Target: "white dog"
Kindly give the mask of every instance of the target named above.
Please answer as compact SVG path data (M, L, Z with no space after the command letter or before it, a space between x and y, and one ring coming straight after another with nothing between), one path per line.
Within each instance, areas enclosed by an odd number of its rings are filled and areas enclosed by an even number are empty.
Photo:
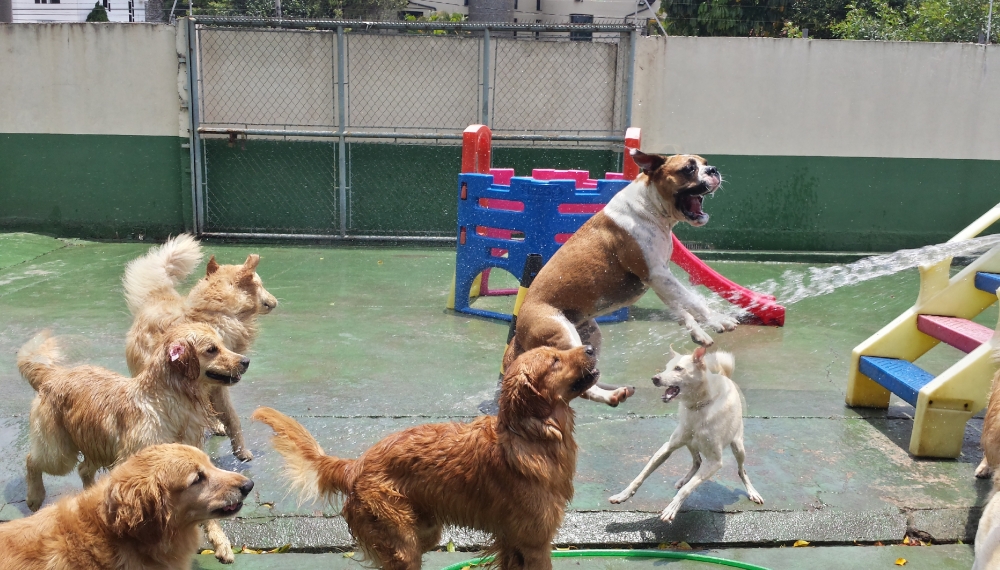
M975 540L975 559L973 570L991 570L1000 569L1000 493L996 493L1000 488L1000 475L995 474L993 480L993 495L981 515Z
M724 447L729 445L737 461L739 475L746 488L749 499L758 504L763 504L763 500L751 483L744 469L745 450L743 440L742 401L738 388L730 378L734 368L734 357L728 352L717 352L706 355L705 347L698 347L691 356L678 354L671 346L672 357L663 372L653 377L654 386L667 388L662 398L665 403L680 398L679 424L668 441L653 456L639 475L625 490L609 499L612 504L622 503L634 495L645 479L654 471L676 450L683 446L688 447L694 461L690 472L674 486L680 490L659 518L666 522L672 522L684 501L696 487L713 476L721 467Z

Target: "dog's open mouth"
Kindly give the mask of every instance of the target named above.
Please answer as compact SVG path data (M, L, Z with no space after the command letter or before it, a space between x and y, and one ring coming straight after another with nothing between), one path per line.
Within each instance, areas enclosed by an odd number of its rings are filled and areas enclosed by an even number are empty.
M680 387L676 385L672 385L667 387L662 397L662 401L665 403L668 403L674 399L680 392Z
M701 184L693 188L682 192L678 194L675 200L677 209L686 217L691 221L699 225L703 225L708 222L709 216L703 209L704 196L712 192L707 185Z
M206 371L205 376L211 379L227 385L231 385L239 382L242 377L239 375L234 376L226 375L221 373L210 371Z
M582 392L587 390L596 383L600 375L600 371L596 369L585 371L583 376L571 385L571 390L574 392Z
M243 505L242 501L217 509L213 513L220 517L228 517L234 515L240 511Z

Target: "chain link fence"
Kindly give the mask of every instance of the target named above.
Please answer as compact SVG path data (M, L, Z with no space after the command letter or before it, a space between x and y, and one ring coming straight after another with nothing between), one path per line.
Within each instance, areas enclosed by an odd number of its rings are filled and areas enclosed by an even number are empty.
M455 231L455 178L459 170L461 133L470 124L490 124L496 141L495 166L514 166L520 175L532 167L612 169L629 119L635 26L618 24L490 24L279 20L199 16L189 20L190 80L194 86L192 104L195 220L200 234L217 236L453 240Z

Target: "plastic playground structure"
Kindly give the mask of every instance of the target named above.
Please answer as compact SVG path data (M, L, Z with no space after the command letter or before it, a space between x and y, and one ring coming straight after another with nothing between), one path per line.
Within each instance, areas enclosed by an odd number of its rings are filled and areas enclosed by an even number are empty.
M990 356L998 338L997 331L970 321L998 301L1000 282L1000 246L995 246L950 279L951 258L919 268L920 286L916 304L853 350L845 403L857 407L888 408L891 392L917 408L908 450L915 456L953 458L960 455L967 421L987 405L995 367ZM966 353L965 357L936 377L912 363L940 342L944 342ZM948 241L953 242L974 238L1000 219L1000 203Z
M622 173L607 173L604 179L592 180L588 171L536 169L531 177L515 177L512 169L495 169L491 167L492 133L486 125L471 125L463 133L462 170L458 182L458 208L456 272L447 308L463 313L509 321L512 317L508 314L474 308L470 305L477 297L491 295L515 295L518 289L490 290L488 286L490 268L501 268L514 275L520 275L529 254L540 254L545 262L591 216L605 206L611 198L639 175L639 169L626 150L640 147L641 135L639 128L629 128L626 133ZM704 263L673 236L673 251L671 260L689 274L692 285L703 285L732 303L745 309L763 325L784 326L785 309L774 297L749 290L727 279ZM628 318L626 307L598 321L620 321Z

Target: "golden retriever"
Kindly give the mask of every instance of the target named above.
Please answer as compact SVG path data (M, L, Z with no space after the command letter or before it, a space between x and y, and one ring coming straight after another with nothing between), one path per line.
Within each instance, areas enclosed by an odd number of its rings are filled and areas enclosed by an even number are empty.
M264 422L276 431L272 444L286 459L291 480L308 496L343 495L342 514L365 556L385 569L399 570L420 568L422 554L438 545L443 524L465 526L493 534L497 561L502 569L551 569L550 545L562 520L566 504L572 498L577 449L573 436L574 414L568 403L591 387L596 380L594 348L588 346L563 351L545 347L526 352L508 367L501 389L498 417L483 416L470 423L447 423L416 426L388 436L354 460L325 455L315 439L299 423L270 408L258 408L251 418Z
M242 475L214 468L206 454L193 446L166 444L146 448L122 463L96 484L31 516L0 525L0 568L7 570L189 570L199 542L198 525L203 522L236 515L254 483Z
M268 313L277 306L277 300L264 287L256 271L260 256L251 254L242 265L219 265L213 256L208 262L206 274L185 297L177 293L176 286L192 272L202 258L201 245L189 234L182 234L128 263L123 280L126 300L134 319L126 340L126 357L130 372L137 375L158 358L163 335L169 327L182 322L199 322L211 325L221 334L226 347L235 352L245 354L257 335L257 315ZM238 415L233 406L226 386L214 386L209 397L219 421L213 420L209 426L219 435L225 434L230 437L234 455L242 461L250 461L253 456L245 444Z
M98 469L116 465L147 446L164 443L181 443L198 446L203 442L205 427L211 416L209 393L211 386L231 385L239 381L249 364L249 359L226 348L219 334L210 326L198 322L172 326L163 336L158 355L137 378L130 378L100 367L86 365L70 368L60 365L62 358L56 340L46 330L27 343L18 353L18 369L37 393L30 412L30 450L27 460L27 506L36 511L45 500L42 474L65 475L76 466L85 487L91 487ZM206 530L220 560L232 562L232 550L218 524L209 523Z
M992 476L1000 463L1000 370L998 370L993 379L991 391L981 433L981 446L984 452L984 456L974 475L979 478L986 478ZM1000 348L994 350L993 356L995 360L1000 361Z

